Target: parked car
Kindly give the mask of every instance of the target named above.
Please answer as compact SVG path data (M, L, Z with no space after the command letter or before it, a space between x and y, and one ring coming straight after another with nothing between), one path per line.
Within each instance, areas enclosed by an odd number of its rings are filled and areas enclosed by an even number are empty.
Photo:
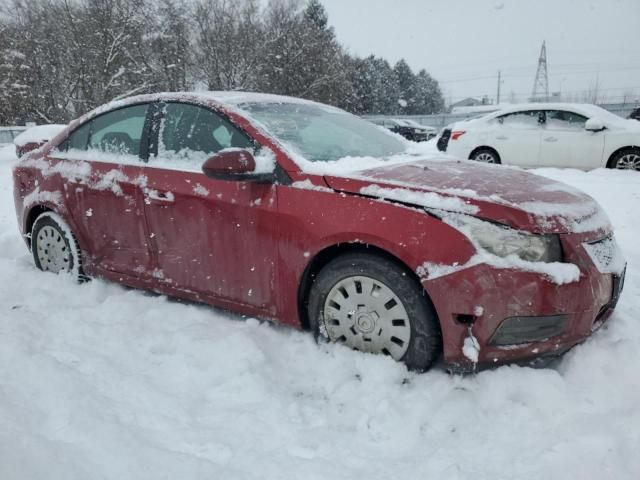
M430 140L432 138L436 137L439 129L429 126L423 125L411 119L403 119L399 120L410 128L414 128L414 132L425 132L427 136L426 135L426 140Z
M6 145L12 144L14 139L28 127L18 127L20 126L10 127L5 126L0 128L0 147Z
M588 170L602 167L624 169L640 170L640 124L617 116L597 106L584 104L537 103L509 107L476 119L456 123L443 130L437 141L438 148L456 157L490 163L499 163L524 167L567 167Z
M14 138L13 142L16 148L16 153L18 158L22 157L26 153L40 147L53 138L59 133L66 128L67 125L47 124L43 125L33 126L23 131Z
M379 124L393 132L398 134L411 141L420 142L429 140L437 135L437 129L419 124L411 119L397 119L393 118L389 119L386 118L377 122Z
M631 119L640 121L640 107L638 107L631 112L628 118Z
M198 92L138 96L104 106L73 122L45 146L24 156L13 169L17 222L38 269L106 279L312 330L319 339L337 342L361 351L388 355L414 369L426 369L441 355L448 366L462 369L555 357L590 336L612 313L622 289L625 265L606 215L591 197L557 182L517 170L449 159L428 159L407 151L407 145L366 121L335 108L290 97L233 92Z

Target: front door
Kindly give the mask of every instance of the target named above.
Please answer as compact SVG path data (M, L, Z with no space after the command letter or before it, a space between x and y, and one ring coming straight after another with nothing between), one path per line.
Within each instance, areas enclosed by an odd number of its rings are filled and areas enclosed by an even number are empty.
M220 303L240 304L256 307L267 315L275 314L275 292L278 232L277 223L277 186L273 184L256 183L248 181L225 181L209 179L201 172L201 166L208 157L224 148L232 147L254 149L254 144L244 133L219 114L204 107L183 103L159 104L159 125L157 155L150 158L146 170L145 209L151 240L155 253L155 276L175 288L205 297L212 297Z
M593 132L585 130L586 117L573 112L562 110L551 110L546 112L546 120L542 136L539 166L569 167L587 170L597 168L601 166L604 144L604 132Z

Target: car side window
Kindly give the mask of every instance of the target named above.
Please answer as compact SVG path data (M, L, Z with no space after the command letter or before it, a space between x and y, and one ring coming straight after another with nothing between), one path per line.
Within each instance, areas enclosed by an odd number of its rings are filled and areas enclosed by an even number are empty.
M68 136L66 140L59 145L58 150L62 151L75 150L86 150L87 148L91 122L87 122L75 130Z
M161 162L173 162L177 165L190 166L199 170L202 163L213 154L227 148L242 148L253 149L254 145L247 135L232 124L225 118L209 109L195 105L183 103L168 103L163 106L163 115L159 131L158 157Z
M148 106L147 104L127 107L106 113L96 118L90 122L90 128L87 150L97 150L108 153L121 154L125 154L139 156L144 127Z
M498 124L505 126L516 128L536 128L545 122L544 112L536 110L530 110L528 111L514 112L497 117Z
M549 129L562 129L583 130L587 121L587 117L581 115L573 112L560 110L546 111L546 127Z

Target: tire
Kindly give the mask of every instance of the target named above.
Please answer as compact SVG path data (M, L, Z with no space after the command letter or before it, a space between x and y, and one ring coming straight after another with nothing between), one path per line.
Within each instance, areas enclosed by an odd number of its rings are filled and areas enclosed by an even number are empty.
M610 168L617 169L624 169L631 170L640 171L640 148L626 148L616 153L611 159L609 163Z
M492 149L488 148L480 148L471 153L470 159L484 163L500 164L501 162L500 158L496 151Z
M420 284L404 269L394 263L374 254L363 253L341 255L328 263L318 274L310 291L308 305L308 318L317 340L340 343L360 351L390 355L396 360L405 363L409 369L421 371L428 369L438 357L442 347L440 328L435 310Z
M57 214L53 212L44 212L37 217L31 230L31 248L35 264L38 269L55 273L68 272L78 280L83 278L81 271L81 256L75 237L67 223Z

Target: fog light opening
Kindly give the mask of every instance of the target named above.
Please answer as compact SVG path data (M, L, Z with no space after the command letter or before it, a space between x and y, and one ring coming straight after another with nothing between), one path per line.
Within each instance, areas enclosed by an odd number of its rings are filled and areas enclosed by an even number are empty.
M475 322L476 318L474 315L466 314L456 314L455 317L456 321L461 324L465 325L470 326Z

